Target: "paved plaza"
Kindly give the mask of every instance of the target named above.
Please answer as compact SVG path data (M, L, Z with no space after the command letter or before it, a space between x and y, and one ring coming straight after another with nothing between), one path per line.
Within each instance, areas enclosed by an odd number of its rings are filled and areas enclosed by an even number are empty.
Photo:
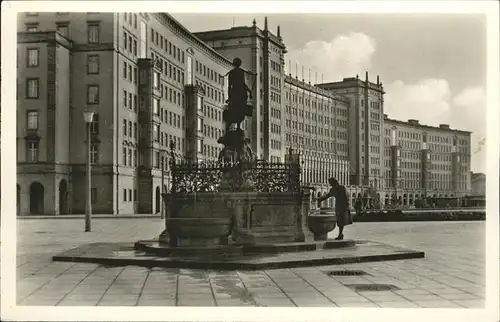
M53 262L51 257L70 248L93 242L131 242L156 236L162 231L162 220L158 218L142 218L138 219L94 219L91 233L83 233L84 219L52 220L18 219L17 288L17 305L100 306L271 306L386 307L390 308L439 307L453 308L457 307L480 308L484 306L485 292L485 222L415 222L393 223L357 223L346 228L346 238L372 240L426 252L426 258L420 259L330 266L256 271L208 271L187 269L145 268L132 266L124 267L109 267L93 264ZM394 284L398 289L386 291L362 291L354 289L356 284ZM362 270L367 275L355 276L328 276L330 270Z

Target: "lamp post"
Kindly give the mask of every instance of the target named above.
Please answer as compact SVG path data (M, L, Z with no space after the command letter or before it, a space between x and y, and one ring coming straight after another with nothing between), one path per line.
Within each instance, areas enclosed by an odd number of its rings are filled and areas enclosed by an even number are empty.
M161 153L161 191L161 218L164 219L165 217L165 202L166 194L164 181L165 179L165 168L166 150L162 149L160 153Z
M87 177L86 184L86 191L87 195L86 199L85 218L85 232L91 232L91 216L92 212L91 189L91 124L93 120L94 112L92 111L84 111L84 119L86 124L87 136L87 160L86 169L87 167L86 173Z

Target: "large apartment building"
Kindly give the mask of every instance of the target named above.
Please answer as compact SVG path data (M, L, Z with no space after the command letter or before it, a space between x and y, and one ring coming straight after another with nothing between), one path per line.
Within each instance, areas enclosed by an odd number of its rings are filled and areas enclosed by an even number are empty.
M449 124L441 124L437 127L420 124L418 120L411 119L406 122L392 119L384 114L383 156L381 160L384 171L382 185L385 199L398 199L403 205L413 204L414 200L423 196L440 197L458 197L471 194L471 178L470 174L471 162L471 152L470 132L450 128Z
M154 213L160 210L161 164L168 170L168 156L165 152L171 141L175 143L176 158L216 159L222 147L216 142L223 132L222 111L227 94L227 73L232 67L230 61L194 36L172 17L164 13L22 13L18 20L18 92L17 109L18 213L49 214L83 213L85 196L86 126L83 115L88 109L95 113L91 126L92 200L94 213L130 214L135 213ZM169 176L164 183L168 190Z
M128 214L160 212L162 165L166 171L165 190L170 187L168 145L175 142L175 159L216 160L222 146L216 142L223 133L222 113L227 95L227 74L235 57L240 57L247 72L247 82L253 93L253 115L243 125L258 157L271 161L284 161L290 147L303 161L302 181L322 193L328 191L327 180L332 175L348 188L353 199L368 192L382 200L397 199L408 205L422 195L460 196L470 193L470 132L455 130L446 125L432 127L419 124L415 119L405 122L390 119L384 112L384 90L381 81L369 82L368 72L364 80L357 76L330 83L312 84L283 73L286 49L278 27L275 35L268 29L266 17L263 30L256 25L195 33L190 32L167 13L22 13L18 18L17 105L18 214L49 214L84 213L87 127L82 114L89 109L96 114L91 124L92 200L94 213Z
M302 167L302 181L304 185L316 188L320 193L328 190L328 178L333 177L337 178L342 185L350 186L350 167L348 146L348 122L349 102L348 98L335 94L288 75L285 78L284 94L285 138L285 149L293 148L294 153L299 153L303 162Z

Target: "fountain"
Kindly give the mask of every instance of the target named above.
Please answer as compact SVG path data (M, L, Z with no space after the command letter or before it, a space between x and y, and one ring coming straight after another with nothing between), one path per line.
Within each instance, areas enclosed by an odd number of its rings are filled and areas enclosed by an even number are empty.
M300 156L289 149L283 164L257 160L240 125L246 117L252 115L252 106L247 101L247 89L235 58L235 68L229 74L229 97L227 108L222 115L227 129L218 142L224 145L217 161L203 163L196 160L186 160L176 163L174 155L175 145L170 143L172 184L170 193L163 195L166 211L165 228L158 238L137 241L132 247L116 243L105 244L99 243L74 248L54 257L54 260L105 263L109 265L132 265L216 269L255 269L337 264L373 260L401 259L423 257L423 253L373 242L327 239L327 233L335 228L336 218L332 210L312 211L310 187L302 187L300 180ZM336 252L334 248L344 248L344 252Z

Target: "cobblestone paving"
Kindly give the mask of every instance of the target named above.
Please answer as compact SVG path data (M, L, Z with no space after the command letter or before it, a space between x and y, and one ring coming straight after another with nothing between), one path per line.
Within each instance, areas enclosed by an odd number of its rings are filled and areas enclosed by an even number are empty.
M93 232L83 233L84 221L79 219L57 220L18 220L17 287L17 305L100 306L261 306L384 307L403 308L414 307L479 308L484 306L485 296L485 252L484 248L485 222L371 223L357 223L346 228L345 234L347 238L376 240L398 246L426 251L426 258L422 259L288 269L256 271L209 271L185 269L144 268L132 266L124 267L109 267L91 264L52 262L51 256L73 247L92 242L127 242L154 237L161 232L162 223L160 219L143 218L139 219L99 219L93 221ZM355 291L351 285L374 284L391 284L400 288L392 291ZM340 269L362 270L368 274L360 276L328 276L326 272Z

